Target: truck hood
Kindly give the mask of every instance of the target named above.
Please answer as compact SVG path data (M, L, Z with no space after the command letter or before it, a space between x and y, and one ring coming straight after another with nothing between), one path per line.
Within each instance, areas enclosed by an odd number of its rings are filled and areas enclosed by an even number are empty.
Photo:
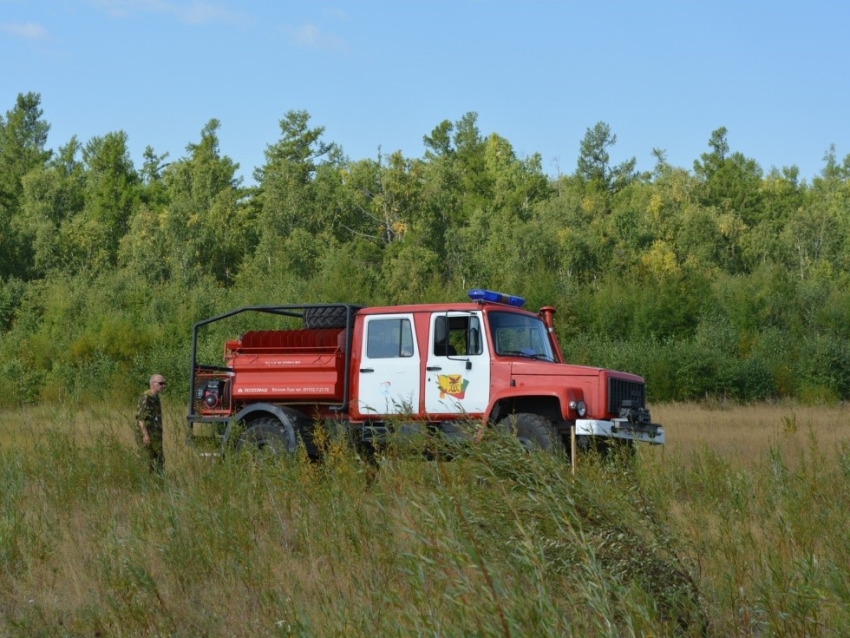
M640 376L629 373L596 367L571 364L563 364L527 359L511 362L511 377L525 376L546 377L591 377L596 378L601 376L622 379L641 383L645 380Z
M562 401L584 400L587 407L587 418L596 419L609 419L617 416L623 400L637 401L642 407L645 401L645 386L644 379L638 375L596 367L527 360L511 362L511 385L521 393L531 395L537 394L561 397Z

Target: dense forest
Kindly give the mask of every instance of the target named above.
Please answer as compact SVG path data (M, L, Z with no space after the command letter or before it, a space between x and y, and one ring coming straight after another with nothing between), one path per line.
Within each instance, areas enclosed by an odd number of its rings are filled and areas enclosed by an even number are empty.
M0 405L12 406L39 401L126 400L157 370L186 387L191 326L196 320L243 304L344 302L378 304L464 300L467 288L484 287L524 296L532 309L553 304L564 355L571 361L632 371L645 376L653 402L718 398L753 401L790 397L810 403L850 399L850 155L839 161L834 147L826 151L822 172L808 183L794 166L765 172L754 160L731 150L725 127L710 133L706 150L688 169L669 165L662 149L652 150L657 164L651 172L637 172L635 158L616 165L609 158L617 137L604 121L586 129L573 172L552 177L543 172L540 155L517 157L508 139L480 133L475 112L440 124L423 136L424 156L412 159L398 152L353 161L302 111L288 111L280 121L280 139L270 143L249 187L237 175L239 166L219 150L218 120L209 121L179 160L147 148L140 168L131 161L126 133L120 131L50 149L40 94L27 93L0 120L0 373L6 382Z

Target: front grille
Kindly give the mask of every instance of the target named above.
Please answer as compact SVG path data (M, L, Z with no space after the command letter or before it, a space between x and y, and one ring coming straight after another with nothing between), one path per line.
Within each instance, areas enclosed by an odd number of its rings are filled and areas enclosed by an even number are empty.
M608 413L619 413L620 407L623 401L631 401L633 407L645 407L645 388L644 383L614 378L609 378L608 383Z

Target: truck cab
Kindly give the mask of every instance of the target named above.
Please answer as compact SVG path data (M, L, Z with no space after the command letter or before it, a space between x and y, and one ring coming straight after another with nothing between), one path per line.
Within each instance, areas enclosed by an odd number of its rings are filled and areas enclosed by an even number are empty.
M542 448L595 441L606 444L665 443L663 427L652 422L645 404L645 380L629 373L569 364L563 358L553 327L554 308L545 307L536 313L523 309L523 298L477 288L469 292L469 302L365 308L347 305L257 307L240 309L197 323L193 332L193 371L188 419L191 433L195 423L241 424L243 436L260 421L264 431L281 430L286 450L308 439L317 420L328 419L366 440L397 422L417 423L434 432L454 432L457 421L476 422L482 427L509 426L525 444ZM250 310L302 321L301 328L247 332L224 344L224 366L200 365L196 358L198 331L212 322Z

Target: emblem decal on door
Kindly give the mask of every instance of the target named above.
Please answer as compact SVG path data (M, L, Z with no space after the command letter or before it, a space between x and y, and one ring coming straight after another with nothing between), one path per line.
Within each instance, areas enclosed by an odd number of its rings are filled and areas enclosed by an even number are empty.
M437 375L437 384L440 391L440 397L441 399L448 395L458 399L463 399L465 395L465 390L469 384L469 380L464 380L462 375Z

